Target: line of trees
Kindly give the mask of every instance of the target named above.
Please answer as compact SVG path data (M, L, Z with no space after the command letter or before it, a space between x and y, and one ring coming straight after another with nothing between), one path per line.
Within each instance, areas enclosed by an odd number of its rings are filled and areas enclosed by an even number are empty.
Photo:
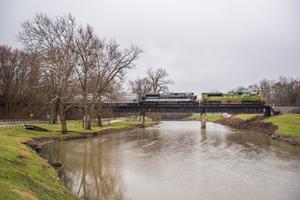
M35 87L40 84L41 78L40 73L41 75L40 61L37 55L25 52L21 50L13 49L10 47L4 45L0 45L0 107L2 108L2 112L0 114L12 117L14 113L21 113L17 111L21 106L25 112L31 110L34 112L34 105L41 99L45 98L45 93L40 93Z
M277 80L268 80L264 79L262 80L257 84L250 85L247 87L238 87L235 89L230 91L242 92L249 91L256 91L260 92L261 95L265 97L266 101L266 103L271 105L278 106L300 106L300 79L298 78L294 79L285 77L281 77Z
M70 15L51 18L44 14L37 14L32 20L28 20L22 23L22 30L19 34L19 39L24 46L24 50L15 50L6 46L0 46L0 101L1 105L6 107L6 114L10 115L12 104L16 107L20 108L19 104L45 104L45 102L51 106L51 122L56 123L57 119L57 115L59 115L62 133L67 133L67 129L65 111L69 102L75 101L79 98L81 103L84 108L84 129L91 129L91 117L96 111L98 118L98 124L101 125L101 107L95 105L102 102L103 97L117 96L115 94L121 87L125 75L127 71L135 66L135 62L141 52L140 48L133 46L125 49L121 49L119 44L113 40L108 41L97 36L90 25L81 26L77 24L74 17Z

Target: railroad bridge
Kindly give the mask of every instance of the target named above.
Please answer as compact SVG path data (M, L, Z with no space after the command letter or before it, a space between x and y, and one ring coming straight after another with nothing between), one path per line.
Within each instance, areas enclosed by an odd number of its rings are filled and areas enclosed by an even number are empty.
M145 113L152 113L150 112L158 113L156 112L163 113L200 113L201 117L201 128L206 128L206 113L222 113L237 114L241 114L246 113L244 114L252 113L263 114L266 116L271 116L271 107L267 105L257 104L201 104L201 103L190 105L192 104L174 104L170 105L166 104L150 104L128 103L108 103L104 106L111 108L114 113L141 113L144 125L145 120Z

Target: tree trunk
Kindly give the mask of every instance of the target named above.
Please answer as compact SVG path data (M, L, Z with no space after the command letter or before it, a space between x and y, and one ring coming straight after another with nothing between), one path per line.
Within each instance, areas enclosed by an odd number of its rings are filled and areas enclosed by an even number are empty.
M93 111L93 107L92 105L88 105L85 110L84 126L84 129L89 130L91 129L91 123Z
M51 115L50 124L56 124L57 122L58 109L57 100L56 100L52 102L51 105Z
M89 130L91 129L91 122L90 109L90 105L88 103L87 94L85 90L83 94L84 98L84 120L83 118L84 122L84 129Z
M85 119L84 124L84 129L89 130L91 129L91 118L89 113L88 112L85 116L84 121Z
M97 116L97 125L101 127L102 127L102 120L101 113L98 113Z
M62 134L67 134L67 127L66 123L65 114L64 104L60 99L59 103L60 119L61 126L61 130Z
M9 102L6 102L6 118L9 118Z
M102 127L102 123L101 108L101 95L98 100L97 115L97 125L101 127Z
M84 115L84 129L89 130L91 129L91 116L90 109L88 105L85 106Z

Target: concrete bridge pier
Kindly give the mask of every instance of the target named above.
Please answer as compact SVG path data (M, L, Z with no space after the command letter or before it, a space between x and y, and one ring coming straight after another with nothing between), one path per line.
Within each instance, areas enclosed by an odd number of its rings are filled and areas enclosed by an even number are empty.
M206 129L206 114L207 113L203 112L201 113L200 113L201 127L201 129Z

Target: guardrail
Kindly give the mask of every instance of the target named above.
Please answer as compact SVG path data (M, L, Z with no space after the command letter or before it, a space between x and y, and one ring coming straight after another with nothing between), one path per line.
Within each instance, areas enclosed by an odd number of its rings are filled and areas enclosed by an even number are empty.
M50 122L46 120L36 120L20 119L3 119L1 120L0 121L0 127L20 127L24 125L25 124L46 124Z

